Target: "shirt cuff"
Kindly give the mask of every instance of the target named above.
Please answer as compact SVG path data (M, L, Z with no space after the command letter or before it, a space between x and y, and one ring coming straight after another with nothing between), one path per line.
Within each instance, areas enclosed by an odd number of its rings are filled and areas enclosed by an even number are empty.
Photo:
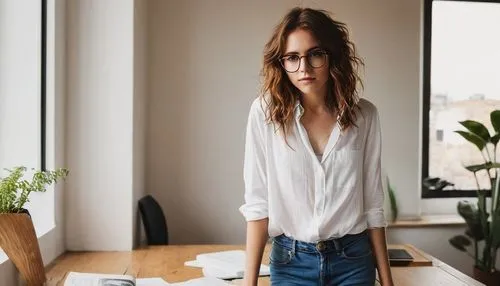
M377 209L372 209L366 212L365 215L366 213L367 224L368 228L376 228L387 227L387 223L384 215L384 211L381 207Z
M240 207L239 210L243 215L244 216L246 221L254 221L263 219L268 217L268 211L267 204L265 203L254 203L252 204L245 204Z

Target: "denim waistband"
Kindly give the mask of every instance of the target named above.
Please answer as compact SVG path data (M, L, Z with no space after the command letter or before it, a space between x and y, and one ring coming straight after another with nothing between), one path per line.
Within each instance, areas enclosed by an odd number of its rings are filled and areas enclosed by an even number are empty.
M366 229L362 232L357 234L348 234L340 238L329 239L312 243L296 240L283 234L273 238L273 243L276 243L293 251L297 250L298 251L313 253L321 252L340 251L346 246L355 241L363 237L368 235Z

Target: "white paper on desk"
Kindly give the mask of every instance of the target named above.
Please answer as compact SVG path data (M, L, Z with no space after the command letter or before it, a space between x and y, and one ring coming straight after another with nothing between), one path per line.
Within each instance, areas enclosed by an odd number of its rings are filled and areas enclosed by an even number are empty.
M179 286L228 286L229 284L223 280L212 277L202 277L204 278L199 278L190 280L188 281L170 284L170 285Z
M203 264L200 262L196 260L191 260L193 261L187 261L183 264L186 266L194 267L203 268Z
M230 251L226 251L207 253L197 255L196 260L185 262L185 266L202 267L204 276L209 277L216 277L222 279L228 279L243 278L244 274L246 255L244 250L232 250ZM261 265L259 276L266 276L270 274L270 268L266 265Z
M221 279L234 279L243 278L244 274L244 271L240 270L241 271L227 270L229 269L218 268L211 266L206 266L202 268L202 272L205 277L215 277Z
M102 285L110 286L114 285L125 286L135 286L135 278L131 276L127 275L100 274L96 273L89 273L69 272L65 280L64 286L104 286Z

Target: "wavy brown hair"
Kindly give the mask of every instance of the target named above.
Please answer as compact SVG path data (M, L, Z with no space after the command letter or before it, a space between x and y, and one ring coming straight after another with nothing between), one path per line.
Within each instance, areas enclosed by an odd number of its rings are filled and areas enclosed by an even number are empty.
M278 129L282 129L285 139L294 118L294 108L301 93L290 81L280 62L286 47L286 40L289 34L297 29L303 29L311 32L317 40L321 49L325 50L328 54L330 73L328 84L328 93L325 99L326 106L333 113L338 112L339 117L338 121L342 130L346 130L355 124L355 108L359 99L358 90L358 83L363 86L361 79L358 73L358 68L364 65L363 61L357 56L354 44L349 39L348 29L345 24L332 19L327 11L296 7L289 11L275 28L271 38L264 47L263 67L261 73L263 80L261 95L267 106L267 121L273 123Z

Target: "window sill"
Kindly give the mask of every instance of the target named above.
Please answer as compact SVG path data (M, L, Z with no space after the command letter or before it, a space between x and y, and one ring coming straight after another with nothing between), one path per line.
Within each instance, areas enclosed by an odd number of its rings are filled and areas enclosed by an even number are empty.
M465 222L463 218L457 214L453 214L449 215L439 214L441 215L422 215L419 219L415 220L411 220L399 219L394 222L388 222L388 228L412 228L422 227L445 226L458 226L465 225Z

